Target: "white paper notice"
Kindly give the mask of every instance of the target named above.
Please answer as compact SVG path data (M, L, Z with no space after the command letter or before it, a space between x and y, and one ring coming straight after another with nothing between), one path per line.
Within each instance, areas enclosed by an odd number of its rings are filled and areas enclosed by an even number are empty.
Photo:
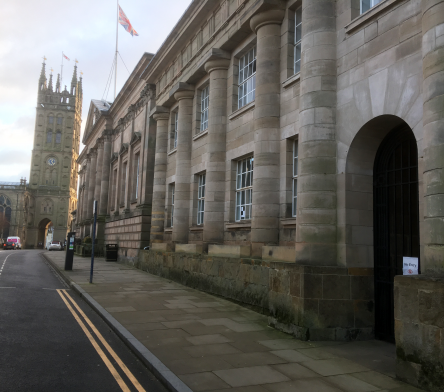
M403 257L403 275L418 275L418 270L419 262L418 258L412 257Z

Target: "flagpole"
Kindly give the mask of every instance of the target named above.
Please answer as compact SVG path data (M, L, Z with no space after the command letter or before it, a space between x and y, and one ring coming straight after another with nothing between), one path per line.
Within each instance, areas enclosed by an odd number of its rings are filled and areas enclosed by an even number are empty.
M115 74L114 93L114 101L116 97L116 90L117 72L117 65L118 47L118 31L119 13L119 5L118 0L117 1L117 11L116 30L116 43L115 62Z
M61 72L61 79L60 84L61 88L60 86L60 91L63 91L62 87L63 85L63 59L64 55L62 50L62 57Z

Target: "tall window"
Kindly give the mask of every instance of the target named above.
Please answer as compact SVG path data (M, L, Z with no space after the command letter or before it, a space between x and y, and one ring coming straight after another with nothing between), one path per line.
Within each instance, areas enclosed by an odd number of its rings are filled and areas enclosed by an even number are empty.
M209 85L202 90L201 95L201 116L200 131L204 131L204 130L208 129L208 119L209 99Z
M49 124L53 124L54 120L54 117L53 116L49 116L48 118L48 122Z
M50 129L47 133L47 138L46 142L48 143L52 143L52 132Z
M205 190L206 174L200 174L198 180L198 195L197 216L197 223L198 225L202 225L204 221L204 217L205 195Z
M252 204L253 170L253 166L254 158L250 157L237 162L236 191L236 203L235 220L238 221L249 219L251 219Z
M62 123L63 118L61 117L57 117L57 125L61 125Z
M251 102L255 99L255 84L256 62L256 47L254 47L239 60L239 76L238 99L238 108L240 108Z
M128 176L127 170L128 164L126 161L122 166L121 179L120 199L120 205L122 206L126 204L127 193L126 192L126 180Z
M171 185L171 215L170 226L173 227L174 210L175 196L175 185Z
M295 18L294 53L294 74L300 72L301 60L301 50L302 28L302 9L300 6L295 12Z
M140 158L140 154L137 154L136 159L137 164L136 165L135 182L135 199L139 198L138 197L138 193L139 179L139 170Z
M60 144L61 142L61 132L59 131L57 131L56 136L56 141L55 139L56 144Z
M298 142L296 139L293 144L293 169L292 190L292 216L296 218L297 212L297 188L298 166Z
M177 147L178 131L178 113L177 111L174 113L173 126L174 147L175 148Z
M367 11L382 1L384 0L361 0L361 14Z

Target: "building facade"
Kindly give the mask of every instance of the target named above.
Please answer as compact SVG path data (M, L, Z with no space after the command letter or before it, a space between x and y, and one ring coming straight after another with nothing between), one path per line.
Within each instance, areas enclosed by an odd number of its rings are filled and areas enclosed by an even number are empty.
M107 124L103 115L101 137L112 137L108 149L97 162L94 142L86 140L89 153L83 157L81 175L89 185L95 172L95 195L105 193L102 213L106 210L104 242L120 242L120 255L161 274L267 309L273 324L306 339L347 339L375 337L395 341L395 321L400 326L408 313L395 313L394 279L402 273L404 256L418 259L423 276L444 272L443 152L444 128L443 105L444 89L444 0L318 0L224 0L218 1L194 0L145 69L139 64L108 113L115 113ZM141 90L150 92L143 105L138 95ZM425 331L418 349L430 343ZM401 345L405 336L397 330L397 342ZM404 376L417 366L408 362ZM105 175L94 169L100 160ZM139 251L148 242L151 252Z
M5 218L14 234L9 234L20 236L22 244L25 248L41 248L45 246L48 228L52 229L54 240L64 241L71 227L72 213L77 207L77 160L79 152L82 103L83 96L82 85L82 78L77 79L77 69L75 65L69 91L66 86L62 92L59 74L54 89L53 82L53 77L51 72L48 83L46 76L45 63L43 63L38 84L38 90L34 136L29 183L22 179L20 183L0 184L0 205L0 214L4 210Z
M26 179L21 179L20 182L0 182L0 244L6 241L8 236L19 236L23 244L26 238L25 211L25 199L29 200L29 193L27 189Z

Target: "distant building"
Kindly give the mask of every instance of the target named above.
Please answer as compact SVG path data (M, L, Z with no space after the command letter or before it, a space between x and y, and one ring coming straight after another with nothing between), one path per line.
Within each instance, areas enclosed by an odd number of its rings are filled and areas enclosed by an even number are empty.
M38 92L36 112L36 117L29 183L22 179L20 183L0 183L0 219L3 215L3 233L20 236L24 248L33 248L45 245L47 230L51 225L54 229L54 239L63 241L71 225L72 216L71 212L76 209L77 201L77 159L79 152L81 116L83 94L82 89L82 78L77 79L77 67L75 66L69 90L61 88L59 75L54 89L52 73L47 84L45 68L45 63L43 63L38 85Z

